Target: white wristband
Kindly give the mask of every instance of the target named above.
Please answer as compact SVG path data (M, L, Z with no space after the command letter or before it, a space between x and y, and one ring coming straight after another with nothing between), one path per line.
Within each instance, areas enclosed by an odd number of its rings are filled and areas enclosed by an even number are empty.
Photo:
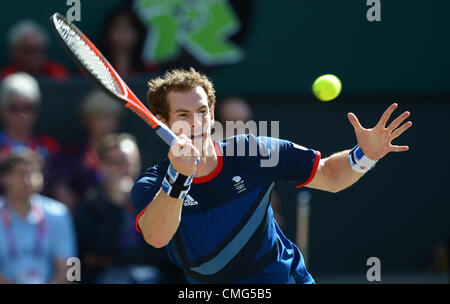
M350 152L348 156L348 159L351 166L353 170L359 173L365 173L374 167L378 160L373 160L367 157L363 152L359 145L356 145Z

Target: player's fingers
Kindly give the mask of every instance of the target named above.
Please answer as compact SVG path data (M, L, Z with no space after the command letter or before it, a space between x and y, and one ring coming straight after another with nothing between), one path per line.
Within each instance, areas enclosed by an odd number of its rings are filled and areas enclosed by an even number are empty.
M191 157L195 159L199 156L199 152L197 148L195 146L191 145L189 147L189 152L187 156Z
M192 155L196 161L200 156L200 151L195 147L193 147L192 151Z
M186 147L189 143L189 141L185 139L181 139L177 142L177 146L178 150L180 150Z
M191 143L186 143L182 151L183 156L187 157L188 158L193 158L194 160L201 155L198 149Z
M403 146L391 145L390 150L392 152L402 152L407 151L409 150L409 146Z
M395 130L391 135L391 138L394 139L398 137L404 132L412 126L412 122L410 121L408 121L400 127Z
M199 164L200 160L200 153L198 149L191 145L185 149L188 150L188 153L186 153L185 158L186 156L185 161L191 165L196 167Z
M170 153L175 156L178 157L182 156L184 152L183 150L188 143L189 145L189 140L188 142L187 138L184 138L180 137L170 148Z
M355 114L351 113L348 113L347 116L352 126L354 127L355 131L357 131L359 129L364 129L359 122L359 121Z
M389 134L393 132L404 120L410 116L410 112L408 111L407 111L403 113L393 121L392 122L387 128L387 130L389 133Z
M377 126L381 126L381 127L385 128L385 126L390 117L393 112L397 107L399 105L396 103L394 103L388 107L385 111L381 117L379 122L378 122Z
M185 134L183 134L185 133L181 134L178 136L179 140L183 140L183 142L189 142L191 141L189 137Z
M192 140L185 134L181 134L179 137L178 144L179 142L180 147L185 147L187 145L192 144Z
M186 142L180 147L180 151L179 149L181 156L185 157L191 155L191 147L189 143L187 142Z

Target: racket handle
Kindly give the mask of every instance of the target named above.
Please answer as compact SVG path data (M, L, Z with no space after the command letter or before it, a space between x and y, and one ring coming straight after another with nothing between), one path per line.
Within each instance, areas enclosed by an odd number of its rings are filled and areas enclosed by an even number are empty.
M165 125L161 123L157 129L156 128L156 132L163 141L170 146L175 143L178 139L178 137L174 134L172 130L171 130Z
M166 125L161 123L157 129L156 128L156 133L171 147L178 139L178 137L174 134L172 130L167 127ZM200 157L198 157L196 161L196 166L198 165L200 161Z
M178 139L178 137L174 134L172 130L167 127L166 125L161 123L156 130L156 133L171 147ZM200 157L198 157L196 161L196 167L200 162Z

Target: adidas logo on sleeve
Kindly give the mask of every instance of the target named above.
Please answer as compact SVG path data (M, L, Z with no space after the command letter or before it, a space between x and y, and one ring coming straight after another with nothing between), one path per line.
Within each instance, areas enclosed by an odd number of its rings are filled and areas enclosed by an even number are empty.
M198 202L195 200L188 194L185 199L183 203L183 206L191 206L198 205Z

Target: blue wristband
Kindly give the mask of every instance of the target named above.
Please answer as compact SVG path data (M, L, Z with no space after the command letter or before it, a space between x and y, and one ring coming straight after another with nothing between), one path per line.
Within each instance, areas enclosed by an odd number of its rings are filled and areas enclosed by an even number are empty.
M351 166L353 170L359 173L364 173L368 171L374 167L378 160L373 160L368 158L363 152L359 145L356 145L350 152L348 156L348 159Z
M183 199L186 197L192 183L193 178L194 174L190 177L181 174L174 169L171 164L170 164L166 175L162 183L162 188L165 193L170 196L177 199Z

